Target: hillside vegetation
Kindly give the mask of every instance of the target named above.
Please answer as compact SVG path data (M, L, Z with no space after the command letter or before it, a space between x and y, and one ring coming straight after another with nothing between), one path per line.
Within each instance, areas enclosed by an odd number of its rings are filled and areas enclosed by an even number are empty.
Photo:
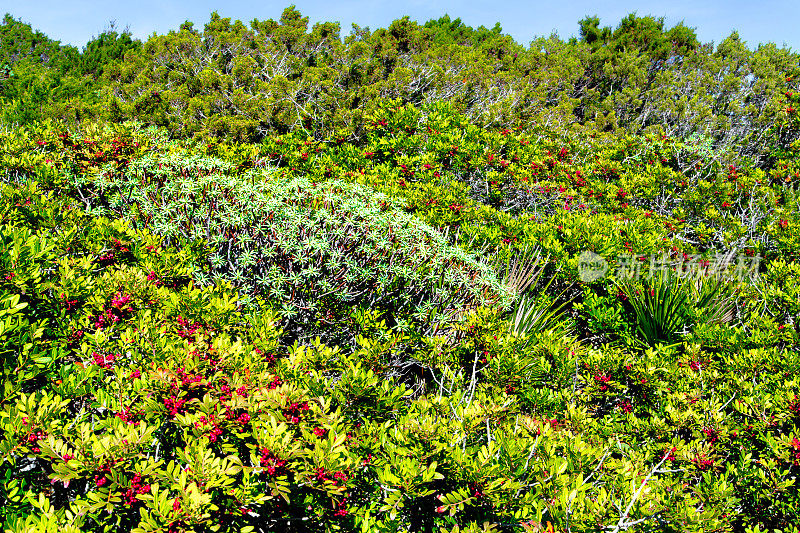
M554 35L523 46L495 28L471 28L447 17L421 24L404 18L374 32L357 26L343 40L335 22L313 25L292 6L278 20L235 22L215 14L201 31L190 23L142 42L111 27L80 49L63 46L7 14L0 27L0 502L3 531L256 531L799 532L800 518L800 183L800 55L769 43L748 49L734 33L716 46L698 42L693 29L631 14L612 29L590 16L579 22L580 37L566 41Z

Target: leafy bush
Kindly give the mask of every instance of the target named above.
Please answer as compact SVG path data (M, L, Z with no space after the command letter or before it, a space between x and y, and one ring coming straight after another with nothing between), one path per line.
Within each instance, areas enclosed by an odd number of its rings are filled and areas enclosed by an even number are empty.
M127 124L85 126L81 132L66 132L51 124L0 132L0 352L4 384L0 404L0 500L5 528L11 531L74 530L491 531L797 531L800 439L797 234L798 202L792 185L798 152L782 149L777 167L766 170L715 141L538 125L527 130L481 128L450 105L421 107L376 100L357 140L344 132L310 138L303 130L266 137L263 143L169 141L165 132ZM648 254L676 268L702 267L732 252L757 263L751 277L730 278L725 286L656 278L630 282L628 295L611 281L623 271L645 276ZM579 275L584 250L607 259L607 275L587 282ZM387 37L415 48L414 25L402 23ZM502 55L502 34L490 31L470 36ZM514 327L514 312L533 303L534 327ZM546 267L530 258L534 249L551 258ZM448 42L447 29L436 26L437 40ZM323 281L341 292L324 296Z
M392 327L409 328L408 319L430 326L465 309L485 304L507 305L511 297L489 268L463 251L449 245L441 234L400 209L402 204L365 187L335 180L317 183L301 178L284 178L255 170L238 176L227 162L211 158L157 156L133 161L125 174L89 184L100 191L99 205L109 205L112 210L163 236L168 244L205 238L211 248L208 273L196 270L195 279L201 283L229 281L254 297L262 296L277 304L292 333L306 339L349 320L350 308L377 309Z

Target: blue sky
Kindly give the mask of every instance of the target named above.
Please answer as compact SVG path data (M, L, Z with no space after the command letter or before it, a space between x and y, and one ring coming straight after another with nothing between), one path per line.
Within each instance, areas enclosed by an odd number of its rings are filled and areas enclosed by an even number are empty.
M687 25L696 28L701 41L718 43L735 29L750 46L768 41L791 46L795 50L800 50L800 0L673 0L631 2L622 0L533 1L383 0L346 0L340 1L296 0L296 7L313 21L339 21L344 35L348 33L352 22L375 29L405 15L421 22L447 14L454 18L459 17L469 25L490 27L500 21L504 31L526 46L536 36L548 35L554 31L564 38L577 34L577 21L587 15L599 14L602 24L615 26L622 17L631 12L664 16L669 26L683 20ZM201 28L214 10L224 17L244 20L276 18L291 1L253 0L104 0L0 0L0 14L7 12L62 42L80 46L107 27L112 20L121 28L128 26L135 37L145 38L154 32L161 33L177 28L184 20L191 20Z

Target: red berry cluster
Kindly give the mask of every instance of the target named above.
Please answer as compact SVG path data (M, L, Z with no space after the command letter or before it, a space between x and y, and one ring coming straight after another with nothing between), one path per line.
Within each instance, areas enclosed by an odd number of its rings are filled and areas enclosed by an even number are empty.
M25 437L24 441L28 443L31 447L31 451L34 453L38 453L42 450L36 445L41 440L47 437L47 433L40 430L35 430L37 431L32 431Z
M115 254L112 252L105 253L107 254L98 255L96 259L96 263L101 266L109 266L115 263Z
M185 411L184 406L187 400L180 399L173 395L172 394L169 398L164 398L163 403L168 410L170 415L174 416Z
M109 476L111 472L111 466L120 460L112 460L112 464L107 464L101 465L99 469L97 474L93 477L96 487L100 488L104 486L110 482Z
M133 307L130 305L133 299L131 295L118 292L113 298L109 307L102 310L94 319L94 325L95 329L102 329L118 322L123 319L128 317L133 311Z
M315 470L314 479L320 482L330 481L335 485L344 485L348 481L348 477L345 473L341 471L329 472L324 468L320 467Z
M289 407L283 409L283 414L286 419L290 422L294 424L299 423L303 416L304 412L309 410L308 402L303 402L301 403L291 403Z
M130 408L124 408L120 411L115 413L116 417L130 425L137 424L140 422L136 419L141 415L141 411L135 411Z
M265 468L265 473L271 477L281 476L286 474L286 461L278 458L273 452L266 448L260 448L260 454L259 465Z
M719 434L718 429L708 426L702 428L703 433L706 435L707 440L710 444L714 444L719 438Z
M484 498L485 494L482 489L481 485L475 482L471 482L468 486L471 494L474 498L479 499Z
M347 503L347 498L343 498L340 502L336 503L336 506L333 513L334 516L340 518L347 516L348 512L346 507Z
M65 293L60 293L60 297L63 301L63 305L66 311L69 312L76 308L78 303L78 299L68 300Z
M223 431L216 422L213 416L209 418L202 414L199 421L194 424L195 428L203 432L210 442L216 442L219 436L222 435Z
M184 339L188 339L191 344L195 334L198 330L202 328L202 325L196 321L191 323L179 315L176 319L178 327L177 335Z
M104 369L109 369L112 367L112 363L119 357L119 354L110 354L104 355L97 352L93 352L92 355L94 364Z
M800 466L800 440L796 437L790 442L790 446L792 450L794 464Z
M132 296L128 294L123 294L118 291L112 300L111 305L114 308L120 311L129 311L129 304L132 300Z
M789 402L788 407L791 412L794 413L795 416L800 418L800 399L796 394L793 399Z
M693 461L699 470L703 471L713 469L715 465L714 460L709 458L704 455L699 455L693 459Z
M600 390L604 392L608 390L609 387L608 384L610 381L610 377L606 374L598 374L594 376L594 380L600 384Z
M665 451L666 459L667 461L674 462L677 460L675 454L675 453L677 449L676 447L671 447L671 448Z
M144 494L150 492L150 484L145 484L143 481L141 476L137 473L133 478L130 486L122 496L123 503L129 506L139 502L139 500L135 497L140 494Z
M187 373L183 367L179 367L176 371L176 376L175 381L173 384L173 389L185 388L195 383L201 383L204 378L202 375Z

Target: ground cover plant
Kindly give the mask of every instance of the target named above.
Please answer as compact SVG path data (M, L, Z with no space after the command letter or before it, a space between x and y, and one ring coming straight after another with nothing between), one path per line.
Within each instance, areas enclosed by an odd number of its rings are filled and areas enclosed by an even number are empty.
M110 29L79 51L51 41L8 15L0 26L2 125L0 132L0 506L4 531L644 531L797 532L800 522L800 214L796 53L767 44L750 51L733 35L716 48L698 43L691 29L632 14L612 30L591 17L580 22L580 40L542 39L525 48L495 29L473 29L446 17L421 26L405 18L374 32L358 28L342 42L335 23L314 25L290 7L278 21L231 22L214 14L202 32L189 25L141 43ZM672 108L698 87L708 95ZM718 69L728 69L733 79L713 78Z

